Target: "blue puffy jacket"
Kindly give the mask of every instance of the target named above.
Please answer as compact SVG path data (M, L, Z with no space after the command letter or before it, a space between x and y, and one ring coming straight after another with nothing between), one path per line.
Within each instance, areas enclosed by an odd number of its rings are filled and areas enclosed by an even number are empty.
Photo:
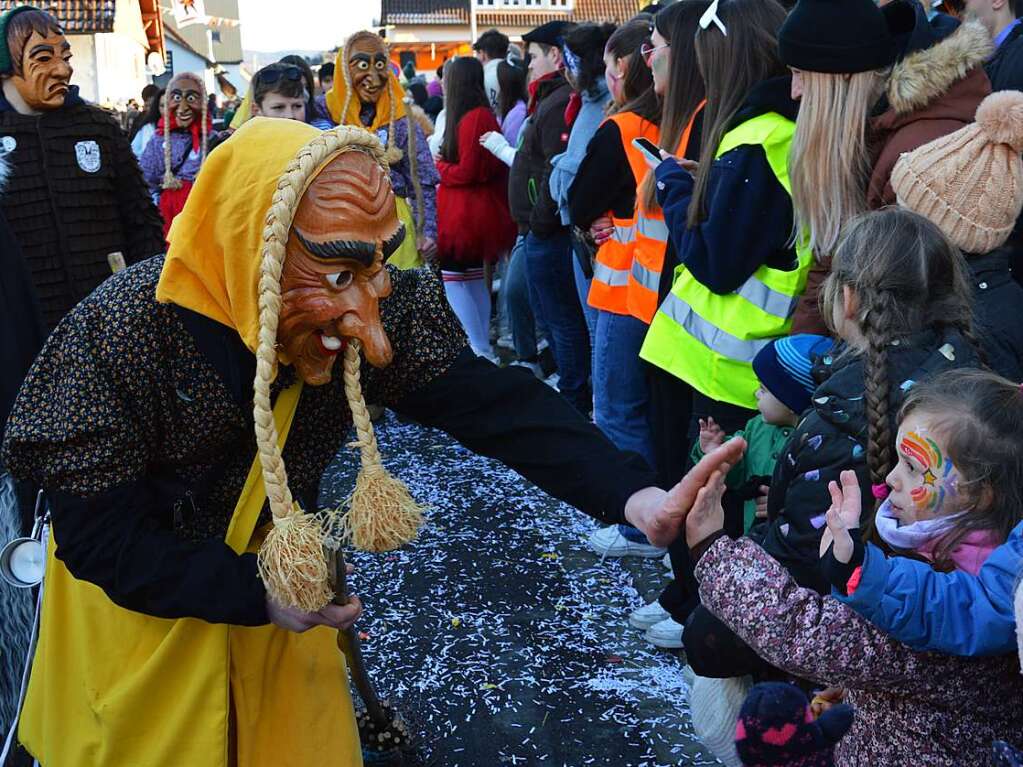
M885 632L914 649L964 656L1007 654L1017 650L1016 628L1013 610L1013 592L1023 566L1023 522L1013 529L1006 543L994 550L975 577L961 571L943 573L935 571L926 563L901 557L886 558L881 550L871 544L867 544L860 582L850 597L835 589L832 595L850 606Z

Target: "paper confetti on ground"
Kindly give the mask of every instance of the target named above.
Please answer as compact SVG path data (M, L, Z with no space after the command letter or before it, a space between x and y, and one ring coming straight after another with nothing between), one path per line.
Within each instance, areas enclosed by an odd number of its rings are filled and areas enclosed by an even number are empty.
M363 646L367 664L377 688L420 728L432 764L459 767L486 765L615 765L621 767L718 764L693 738L687 705L688 691L677 656L651 647L627 622L628 613L658 593L667 575L658 560L601 560L585 547L585 538L597 524L576 510L553 499L500 464L471 454L444 434L399 422L390 412L377 431L386 465L406 482L418 500L430 506L427 525L415 543L389 555L351 554L356 570L350 584L367 611L358 628L373 638ZM343 454L323 479L323 501L334 505L346 495L353 481L358 457Z

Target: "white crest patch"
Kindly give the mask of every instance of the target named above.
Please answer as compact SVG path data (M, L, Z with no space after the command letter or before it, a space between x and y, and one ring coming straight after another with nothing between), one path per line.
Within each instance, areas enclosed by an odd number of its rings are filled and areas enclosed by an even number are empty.
M80 168L87 173L95 173L100 169L101 165L100 147L96 141L92 140L79 141L75 145L75 150L77 162Z
M0 145L2 145L3 151L8 153L14 151L17 146L17 140L12 136L3 136L0 140Z

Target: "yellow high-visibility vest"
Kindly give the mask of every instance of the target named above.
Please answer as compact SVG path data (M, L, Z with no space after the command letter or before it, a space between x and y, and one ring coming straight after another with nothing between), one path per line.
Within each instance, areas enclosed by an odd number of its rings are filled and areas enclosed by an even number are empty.
M751 409L756 407L755 392L759 385L751 363L757 353L773 339L789 334L796 305L805 288L813 254L804 240L795 247L796 259L789 271L762 265L733 293L717 295L703 285L682 265L676 268L672 290L656 313L640 353L642 358L685 381L707 397ZM793 121L769 111L743 123L724 135L716 153L716 158L742 145L762 145L772 171L784 189L791 195L791 186L788 173L788 156L795 128Z

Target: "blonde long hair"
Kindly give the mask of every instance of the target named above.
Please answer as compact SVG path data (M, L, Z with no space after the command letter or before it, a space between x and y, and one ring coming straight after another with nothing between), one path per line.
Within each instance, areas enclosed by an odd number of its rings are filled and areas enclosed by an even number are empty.
M867 115L880 96L885 80L885 71L871 71L849 75L806 72L801 72L804 87L789 162L794 214L794 238L806 239L818 259L831 257L837 245L843 225L866 210L866 187L871 165L866 144Z

